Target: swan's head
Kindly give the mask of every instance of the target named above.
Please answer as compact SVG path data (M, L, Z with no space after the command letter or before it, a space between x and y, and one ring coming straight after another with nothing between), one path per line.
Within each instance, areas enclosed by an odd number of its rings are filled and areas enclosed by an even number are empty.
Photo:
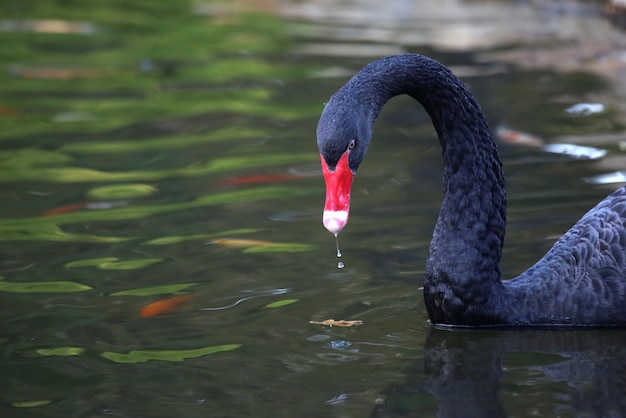
M322 169L326 185L326 196L323 217L323 224L328 231L336 235L344 228L347 223L348 219L352 182L359 166L363 159L371 137L371 123L358 108L348 104L338 92L327 104L323 112L317 127L317 141L321 159Z

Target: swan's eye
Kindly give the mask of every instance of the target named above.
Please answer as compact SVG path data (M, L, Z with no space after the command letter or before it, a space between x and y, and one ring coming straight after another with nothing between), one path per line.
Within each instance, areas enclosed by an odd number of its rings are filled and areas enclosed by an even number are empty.
M352 150L356 145L356 140L353 139L349 144L347 149L350 150Z

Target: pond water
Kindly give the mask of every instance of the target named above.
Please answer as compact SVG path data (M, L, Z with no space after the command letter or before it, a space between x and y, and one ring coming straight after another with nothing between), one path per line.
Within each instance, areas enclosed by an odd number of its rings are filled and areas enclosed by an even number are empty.
M626 330L439 330L428 325L420 289L425 259L441 196L441 158L434 131L424 111L407 97L394 98L383 110L367 157L354 183L350 223L339 238L345 268L338 269L334 239L321 225L324 192L314 131L324 102L352 73L379 56L401 52L420 52L442 60L470 85L500 139L509 195L508 228L503 270L509 278L528 268L587 210L618 186L624 163L624 56L625 34L606 20L601 5L562 1L544 7L528 2L456 2L398 1L379 4L367 1L250 2L116 1L61 0L7 4L0 22L0 96L1 246L0 314L2 347L0 413L8 417L230 417L573 416L626 416ZM543 144L565 143L582 157L550 152ZM362 321L362 325L347 327L314 324L328 319Z

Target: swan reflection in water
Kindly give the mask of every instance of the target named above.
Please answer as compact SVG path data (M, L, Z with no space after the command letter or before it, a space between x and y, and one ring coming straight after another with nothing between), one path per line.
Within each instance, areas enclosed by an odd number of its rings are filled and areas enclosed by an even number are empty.
M372 417L402 417L425 416L450 417L564 416L581 417L626 417L626 329L594 329L470 330L433 328L429 332L425 343L423 360L415 361L409 369L407 383L387 388L383 393L385 401L372 412ZM431 406L433 397L437 400L436 411L429 411L425 404Z

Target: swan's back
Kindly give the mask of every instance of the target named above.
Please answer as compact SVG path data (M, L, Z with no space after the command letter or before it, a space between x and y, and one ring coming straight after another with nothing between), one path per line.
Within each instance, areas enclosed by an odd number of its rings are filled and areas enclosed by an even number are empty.
M532 267L513 280L505 282L503 304L508 305L508 317L518 319L519 323L577 325L626 325L626 185L611 194L587 213L567 232L559 239L546 255Z

